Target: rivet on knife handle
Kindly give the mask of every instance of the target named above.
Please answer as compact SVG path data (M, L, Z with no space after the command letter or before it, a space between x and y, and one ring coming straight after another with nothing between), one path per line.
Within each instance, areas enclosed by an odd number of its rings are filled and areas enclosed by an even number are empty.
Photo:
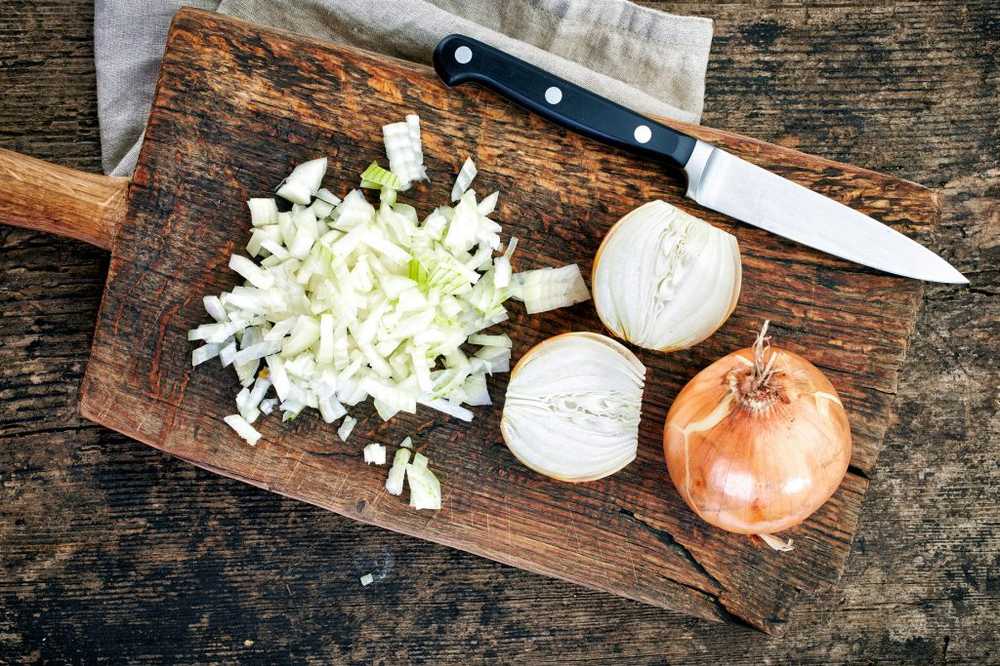
M620 105L468 36L453 34L442 39L436 47L433 57L434 66L441 79L449 86L474 81L492 89L533 112L576 132L606 143L653 157L663 158L682 169L688 161L696 144L695 139L649 119Z

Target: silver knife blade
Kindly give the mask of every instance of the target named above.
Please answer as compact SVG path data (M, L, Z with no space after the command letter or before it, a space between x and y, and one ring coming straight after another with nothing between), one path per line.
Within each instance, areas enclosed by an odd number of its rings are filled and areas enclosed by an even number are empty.
M842 204L702 141L697 141L694 151L684 168L688 175L687 196L702 205L768 231L824 252L883 271L916 279L946 283L967 284L968 280L946 261L933 252L882 223Z

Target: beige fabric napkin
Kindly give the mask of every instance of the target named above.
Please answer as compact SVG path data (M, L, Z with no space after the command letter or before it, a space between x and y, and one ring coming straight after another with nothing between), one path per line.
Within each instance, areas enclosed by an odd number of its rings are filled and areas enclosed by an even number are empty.
M640 112L695 122L700 120L712 30L710 19L678 16L641 7L624 0L219 0L97 0L95 16L95 50L104 171L114 175L127 175L134 168L170 18L181 5L201 6L251 21L429 64L434 45L444 36L454 32L468 34Z

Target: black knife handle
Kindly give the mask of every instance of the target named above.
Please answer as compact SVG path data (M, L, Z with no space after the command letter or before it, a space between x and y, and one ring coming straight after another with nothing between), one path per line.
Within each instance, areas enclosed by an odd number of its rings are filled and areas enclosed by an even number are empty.
M663 158L682 169L690 157L696 142L694 138L655 122L633 111L506 53L465 35L453 34L442 39L435 48L433 59L435 70L446 85L451 86L473 81L490 88L527 109L569 129L602 142L655 158Z

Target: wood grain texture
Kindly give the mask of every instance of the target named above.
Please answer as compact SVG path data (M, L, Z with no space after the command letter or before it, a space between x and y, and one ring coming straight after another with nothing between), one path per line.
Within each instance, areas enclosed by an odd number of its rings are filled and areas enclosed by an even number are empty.
M250 449L230 433L219 417L231 411L234 379L205 367L192 371L184 332L203 319L199 296L233 287L234 276L225 266L248 229L243 200L267 192L293 164L323 153L331 157L330 181L339 189L382 151L378 127L411 111L421 114L431 186L413 193L419 210L431 210L467 153L480 165L479 187L506 193L498 215L507 232L522 240L519 269L578 262L586 274L605 230L626 212L654 197L682 205L682 183L649 164L551 127L479 88L445 89L428 69L273 33L208 13L184 10L175 17L129 202L128 218L117 237L81 403L85 417L209 469L368 522L545 574L709 619L741 621L770 632L781 630L798 591L815 592L835 585L846 560L870 474L888 424L898 369L918 306L922 285L850 265L704 210L695 212L739 236L744 259L744 296L730 321L708 342L683 354L640 353L648 371L638 460L617 476L590 484L568 485L547 480L521 467L501 444L496 409L482 410L471 426L423 412L383 424L368 406L360 410L357 436L344 446L312 415L287 426L270 419L261 426L266 442ZM802 526L788 533L798 543L793 555L778 555L754 540L708 528L687 510L665 478L660 446L663 417L672 397L697 370L730 350L747 345L763 318L772 319L780 344L810 356L834 381L851 415L855 451L850 472L835 497ZM695 134L876 216L914 236L925 236L938 216L936 199L920 186L753 140L697 127ZM445 488L444 509L436 514L414 512L383 491L384 470L361 465L358 452L368 441L397 442L409 433L427 446ZM588 304L529 318L516 309L508 326L516 357L541 340L566 330L602 330L592 307ZM499 408L506 380L500 378L492 389Z
M125 214L128 179L96 175L50 163L13 152L0 149L0 178L4 179L0 191L0 223L41 231L84 241L106 250L110 250L115 231L124 218Z
M888 432L845 574L835 591L801 599L788 632L780 639L689 618L500 565L491 561L344 519L332 513L207 473L82 420L77 414L78 390L104 277L106 254L83 244L0 226L0 299L6 318L0 341L0 661L183 663L266 661L271 663L544 662L731 664L788 663L989 663L995 659L1000 612L995 492L1000 483L996 321L1000 320L1000 179L997 90L1000 7L984 2L877 5L850 2L656 3L663 10L712 16L716 21L705 122L933 185L941 194L944 224L935 233L937 246L973 279L973 289L959 297L949 288L930 286L899 383L900 422ZM0 146L94 172L100 166L90 41L91 9L89 0L0 1ZM387 573L377 584L363 589L356 579L368 570Z

